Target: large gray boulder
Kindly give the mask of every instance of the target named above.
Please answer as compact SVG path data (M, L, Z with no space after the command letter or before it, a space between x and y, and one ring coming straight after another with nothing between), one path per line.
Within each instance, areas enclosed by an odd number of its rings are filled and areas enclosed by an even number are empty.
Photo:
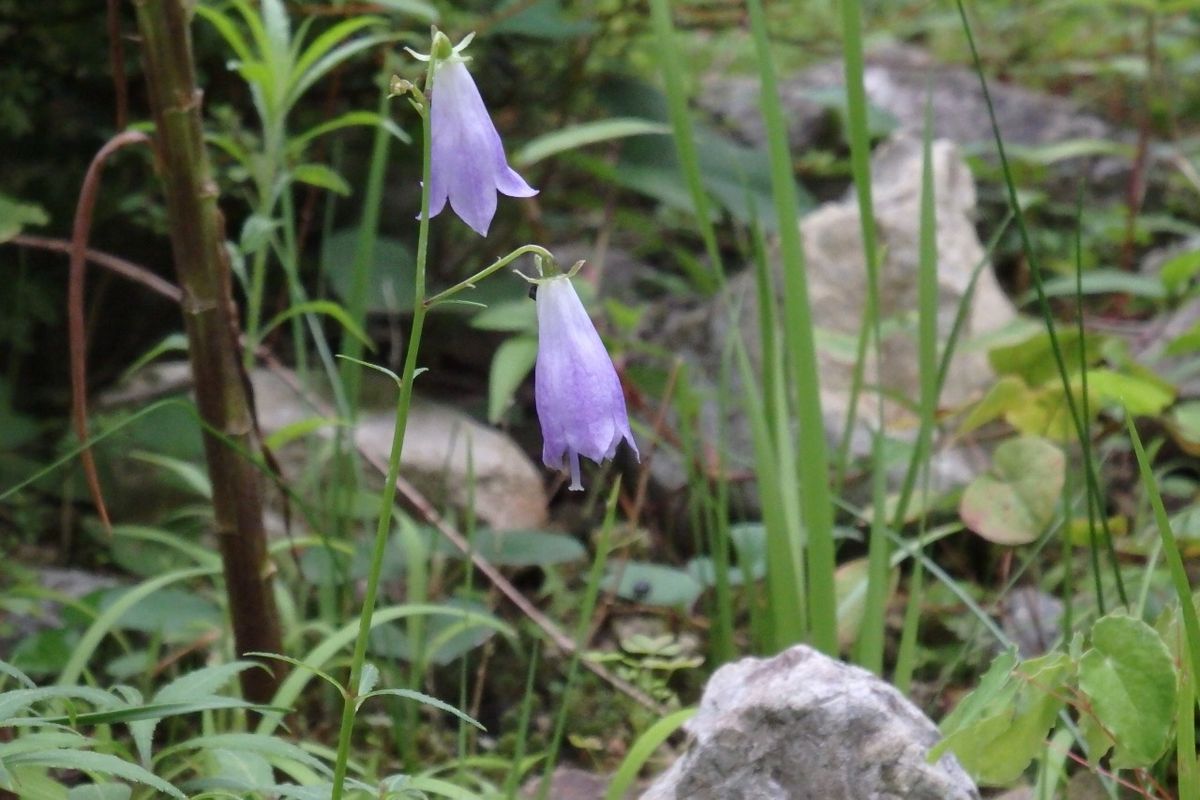
M948 754L932 764L927 762L928 751L940 739L936 726L893 687L864 670L835 661L805 646L796 646L770 659L747 658L720 668L707 685L697 714L685 726L693 740L689 750L640 797L645 800L978 800L979 792L953 756Z

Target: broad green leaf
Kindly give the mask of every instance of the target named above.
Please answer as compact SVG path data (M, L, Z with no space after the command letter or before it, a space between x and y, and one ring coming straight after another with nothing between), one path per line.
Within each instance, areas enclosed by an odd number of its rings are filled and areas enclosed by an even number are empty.
M1091 631L1091 649L1085 652L1079 663L1079 687L1090 698L1091 710L1100 724L1116 740L1111 762L1114 768L1149 767L1161 757L1170 742L1174 718L1177 678L1173 660L1161 637L1146 622L1124 615L1112 614L1097 621ZM1097 759L1102 753L1092 753Z
M682 570L647 562L630 561L611 566L603 584L606 590L615 592L620 597L646 605L685 608L694 604L703 590L702 584L693 576Z
M1006 785L1016 780L1043 749L1045 740L1064 704L1061 688L1070 675L1071 661L1064 653L1053 653L1015 666L1015 655L1010 651L997 658L981 680L979 688L967 696L942 724L946 738L931 750L928 757L931 762L937 760L949 748L966 770L981 784Z
M269 245L274 232L283 226L282 220L268 218L258 214L252 214L244 221L239 240L238 247L243 255L248 256L256 253Z
M1159 414L1174 401L1175 391L1161 381L1131 374L1121 373L1108 369L1092 369L1087 372L1089 399L1094 395L1101 401L1123 406L1130 413L1141 416L1153 416Z
M9 721L35 704L55 700L81 700L100 708L110 708L121 703L110 693L94 688L78 686L50 686L28 689L13 690L0 694L0 726Z
M1194 456L1200 455L1200 400L1191 400L1179 404L1172 409L1166 420L1168 429L1176 441L1185 451Z
M415 262L411 250L399 239L379 235L375 241L372 260L367 277L367 310L372 313L402 313L412 310L414 299ZM321 253L322 271L339 297L348 303L352 293L353 281L352 267L355 262L358 234L358 229L343 229L332 233L322 242Z
M959 434L965 435L990 422L1029 402L1031 392L1022 379L1014 375L1007 375L1000 378L989 390L970 410L961 424Z
M1060 449L1044 440L1033 437L1021 437L1001 444L994 453L992 471L978 477L969 484L960 501L959 512L965 524L979 535L995 543L1009 545L1027 544L1036 540L1052 519L1065 481L1065 457Z
M1161 265L1159 272L1159 277L1165 289L1172 294L1179 292L1200 272L1200 248L1181 253L1170 258Z
M671 134L671 128L666 124L650 120L631 118L615 118L577 124L545 134L531 141L512 156L514 165L526 167L559 153L593 144L636 135Z
M505 340L497 349L490 366L488 386L488 421L493 424L498 423L512 402L517 390L532 370L536 360L538 342L535 336L522 335Z
M351 194L352 190L349 184L342 176L326 165L315 163L306 163L295 166L291 170L293 180L329 190L341 195L347 196Z
M0 243L6 242L19 235L26 225L46 225L49 221L49 217L40 206L24 203L0 193Z
M1038 387L1052 379L1058 380L1058 370L1051 346L1049 334L1042 329L1022 341L993 347L988 353L989 362L998 375L1019 375L1030 387ZM1081 350L1086 349L1088 365L1094 363L1099 356L1104 337L1090 333L1081 339L1077 330L1070 328L1057 331L1057 340L1069 376L1079 371Z

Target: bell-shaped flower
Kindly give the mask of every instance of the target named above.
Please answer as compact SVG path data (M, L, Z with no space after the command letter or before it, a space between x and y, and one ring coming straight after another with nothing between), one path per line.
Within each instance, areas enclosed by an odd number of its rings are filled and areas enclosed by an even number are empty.
M497 207L496 191L512 197L529 197L538 193L508 165L502 143L473 79L465 66L467 57L460 55L474 36L469 35L452 48L441 32L435 34L433 51L437 61L429 94L431 145L429 213L431 217L441 212L448 200L454 212L480 235L486 236ZM412 54L424 60L429 57Z
M535 371L535 403L543 434L543 461L548 467L559 469L568 466L571 478L570 490L582 490L579 459L581 455L598 463L613 457L621 440L626 440L637 456L638 452L629 424L622 388L612 362L567 274L537 280L536 303L538 323L538 347Z

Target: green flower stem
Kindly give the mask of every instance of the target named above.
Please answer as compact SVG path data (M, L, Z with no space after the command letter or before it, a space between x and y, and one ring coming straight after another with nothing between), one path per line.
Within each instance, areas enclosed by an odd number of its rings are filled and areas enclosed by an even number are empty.
M332 800L340 800L343 792L353 725L359 699L359 688L391 523L395 492L405 432L409 414L418 353L428 304L424 300L428 241L431 171L431 128L429 111L426 106L422 111L422 182L421 211L416 261L414 313L408 346L400 380L399 395L387 477L380 499L380 512L348 683L344 690L344 705L339 735L332 790ZM431 59L426 69L425 87L431 86L436 59Z
M423 301L425 311L466 288L474 288L477 283L504 267L523 255L533 253L542 259L544 263L554 263L554 257L544 248L538 245L528 244L518 248L489 266L474 275L435 295Z

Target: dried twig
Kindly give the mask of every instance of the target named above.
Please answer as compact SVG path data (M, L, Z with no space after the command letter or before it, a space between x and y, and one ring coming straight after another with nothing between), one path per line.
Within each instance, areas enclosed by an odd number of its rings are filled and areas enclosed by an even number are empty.
M84 315L84 295L87 242L103 169L106 161L114 153L125 146L146 144L150 141L145 134L135 131L127 131L118 134L108 141L95 155L86 173L77 204L69 248L68 311L71 386L72 390L72 415L75 431L83 448L80 457L90 494L104 529L111 533L111 524L104 502L93 454L88 445L86 367L86 335Z

